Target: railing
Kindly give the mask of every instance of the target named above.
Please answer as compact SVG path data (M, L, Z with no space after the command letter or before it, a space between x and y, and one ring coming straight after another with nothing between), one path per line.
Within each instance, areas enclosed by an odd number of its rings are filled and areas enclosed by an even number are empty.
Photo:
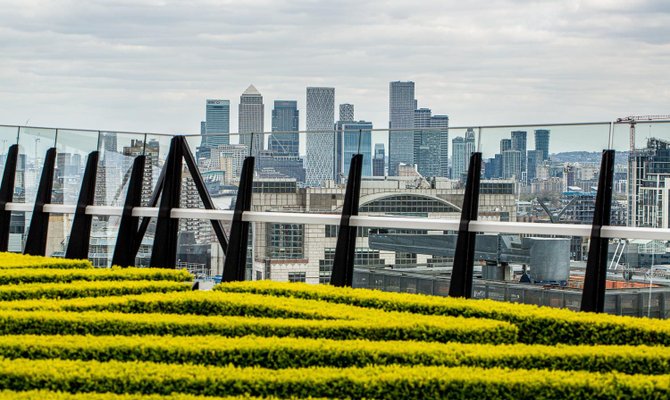
M249 209L227 210L201 209L200 197L186 198L186 208L151 206L149 196L160 179L159 172L165 168L171 135L150 133L98 131L9 126L0 126L0 139L5 146L16 141L20 148L14 199L3 206L5 211L31 213L35 208L36 184L28 184L28 174L37 182L46 148L57 148L54 194L62 192L62 204L44 204L41 211L49 215L79 214L98 217L97 222L112 231L123 216L231 222L236 218L259 229L251 229L252 252L261 247L251 264L281 260L265 254L270 246L266 227L272 225L344 226L405 231L411 230L434 233L448 231L546 236L591 237L594 228L590 223L593 214L582 214L583 210L576 210L572 218L586 223L560 223L516 222L518 205L513 201L542 192L537 176L541 163L549 185L558 182L552 175L559 164L563 166L564 187L579 186L586 193L590 186L598 186L597 178L602 172L591 154L584 160L566 158L559 163L538 159L549 145L549 129L555 144L551 147L563 150L590 150L615 149L624 155L629 141L629 123L595 122L596 123L511 125L464 127L421 127L397 129L374 129L370 126L353 128L356 123L333 130L199 135L185 135L185 140L197 156L203 149L198 142L225 137L231 145L214 145L208 149L219 153L195 157L200 171L225 187L220 193L237 193L242 167L236 164L251 154L260 161L264 157L288 164L305 157L305 143L313 135L331 136L332 152L326 147L324 155L333 159L327 178L316 184L290 177L293 193L283 192L288 197L305 190L311 196L333 196L319 208L315 203L272 205L275 187L261 185L281 180L263 175L274 176L282 165L269 168L270 172L257 169L257 186ZM371 186L396 182L388 174L393 156L386 153L381 159L382 177L374 177L372 164L361 165L363 178L371 181L369 192L358 197L368 206L381 194L414 194L445 209L441 211L421 211L422 217L413 216L409 206L403 211L407 216L380 215L379 211L371 211L366 215L357 215L358 205L344 214L342 200L347 197L343 185L352 154L363 154L363 162L376 158L373 145L399 146L398 137L413 137L415 165L404 171L416 175L399 179L396 189L379 189ZM639 239L666 242L670 239L667 212L663 207L664 187L660 182L654 187L650 178L633 193L630 189L630 175L624 175L629 185L615 194L626 197L638 223L651 225L646 227L598 225L598 237L606 239ZM467 165L463 168L463 154L480 151L487 161L482 173L491 185L479 189L478 196L486 201L474 209L480 215L495 220L468 220L465 226L459 219ZM101 152L98 180L95 205L76 203L85 157L92 151ZM143 194L141 203L129 208L123 206L132 159L144 154L148 159L140 190ZM644 149L650 136L670 140L670 121L637 122L638 133L636 149ZM262 136L262 144L282 135L301 140L298 154L286 154L281 151L254 149L254 136ZM347 249L347 253L366 246L367 240L354 237L355 246ZM535 130L535 153L526 152L530 147L529 130ZM510 185L511 192L497 192L496 184ZM550 210L552 220L560 218L559 209ZM304 232L300 246L307 247L308 234ZM595 197L582 201L586 205L595 203ZM189 228L181 232L199 233L197 229ZM496 204L498 194L506 204ZM216 240L206 239L201 244L216 243ZM324 247L335 247L334 238ZM62 243L68 243L67 234L63 234ZM572 173L572 167L585 170ZM303 212L289 212L296 207ZM452 146L450 154L444 144ZM444 175L446 165L451 172ZM657 161L662 168L666 161ZM445 141L449 137L461 140ZM210 195L218 194L207 188Z

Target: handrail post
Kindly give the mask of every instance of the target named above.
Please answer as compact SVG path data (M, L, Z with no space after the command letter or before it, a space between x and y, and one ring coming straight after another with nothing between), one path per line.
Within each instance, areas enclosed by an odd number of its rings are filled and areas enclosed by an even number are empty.
M247 156L243 164L232 223L227 253L225 255L224 267L222 277L222 281L226 282L237 281L244 281L246 267L248 239L250 223L242 220L244 211L250 211L253 190L254 156Z
M11 217L11 211L6 210L6 204L12 202L15 185L15 179L18 156L18 145L14 144L9 147L5 163L5 167L3 174L2 182L0 186L0 251L4 252L8 251Z
M76 209L66 251L65 258L72 259L84 259L88 258L92 220L93 216L86 214L86 207L94 204L97 171L99 156L99 151L93 151L88 156Z
M449 297L461 297L472 298L473 275L476 232L469 231L469 222L477 219L478 211L482 153L480 152L475 152L471 154L458 234L454 258L449 291Z
M336 286L344 286L351 287L353 283L353 275L355 256L355 243L357 235L357 227L350 225L351 216L358 215L363 158L363 154L356 154L352 156L343 206L339 228L338 237L331 275L330 284Z
M604 309L606 282L609 239L601 236L602 227L610 225L615 155L615 150L603 150L600 173L590 240L588 257L581 303L581 311L602 313Z
M32 216L24 250L24 254L44 256L46 251L47 238L49 222L49 214L43 211L44 205L52 203L51 202L56 156L56 148L52 147L47 150L35 201Z

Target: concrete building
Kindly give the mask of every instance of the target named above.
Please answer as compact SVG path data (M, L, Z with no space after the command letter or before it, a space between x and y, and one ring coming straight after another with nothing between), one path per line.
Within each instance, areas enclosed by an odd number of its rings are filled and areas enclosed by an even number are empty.
M264 109L263 98L260 92L251 84L240 97L239 112L238 111L239 120L238 131L240 135L239 143L251 148L251 154L255 156L264 149Z
M629 155L628 166L628 210L629 226L635 226L669 228L670 210L670 141L656 138L649 138L645 148L639 149Z
M325 181L334 179L335 149L334 113L335 101L335 89L331 87L307 87L306 92L306 141L306 158L305 162L306 174L306 185L311 186L318 186L323 185Z
M270 279L280 281L300 280L310 283L328 283L331 274L338 229L336 225L315 225L260 223L254 225L253 246L254 250L253 279ZM369 178L362 181L359 215L398 215L460 219L460 206L463 200L463 189L417 187L415 177L389 177L384 180ZM252 211L261 211L329 213L339 214L344 200L344 186L298 188L294 180L256 180ZM480 210L488 219L508 221L516 219L515 182L498 180L481 182ZM370 228L360 229L356 245L356 265L412 265L427 263L432 257L424 255L390 251L371 250L368 245L369 233L402 233L396 230ZM443 231L431 233L442 235ZM413 231L412 233L430 233Z
M516 150L507 150L502 152L502 177L506 179L515 179L516 181L520 181L522 176L521 161L521 152Z
M373 168L373 176L385 176L385 149L383 143L376 143L374 147Z
M339 104L339 121L354 121L354 105L349 103Z

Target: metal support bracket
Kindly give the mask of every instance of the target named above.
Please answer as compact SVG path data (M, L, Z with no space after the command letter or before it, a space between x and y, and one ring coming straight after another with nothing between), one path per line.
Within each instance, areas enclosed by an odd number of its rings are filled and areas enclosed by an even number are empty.
M611 210L615 156L615 150L603 150L598 187L595 205L586 271L581 304L581 311L602 313L604 310L606 282L609 239L601 237L601 227L610 225Z
M0 186L0 251L4 252L8 251L11 217L11 211L6 210L6 204L12 202L14 192L16 169L18 157L18 145L14 144L9 147L3 173L2 182Z
M476 232L470 232L469 227L470 221L477 221L479 200L479 192L481 173L482 152L473 152L470 158L468 173L460 222L454 258L449 291L449 297L459 297L472 298L473 275Z
M93 216L86 214L86 207L94 204L97 171L99 156L99 151L93 151L88 156L82 183L68 243L65 255L65 258L72 259L87 259L89 249L92 220Z
M350 225L350 217L358 215L362 172L363 154L354 154L352 158L350 166L341 218L339 228L338 237L330 282L333 286L344 286L351 287L353 283L353 278L355 255L355 245L357 234L357 227Z
M43 212L44 204L50 204L51 200L55 167L56 153L56 149L52 147L47 150L41 175L29 229L23 254L44 256L46 251L47 238L49 222L49 213Z
M242 220L243 213L250 210L253 190L254 156L249 156L244 160L232 223L230 237L228 245L228 250L225 255L224 268L222 278L223 282L240 281L245 280L245 270L246 264L248 239L250 223Z
M146 155L139 155L134 159L122 214L119 229L112 259L112 265L127 267L135 265L135 258L138 251L132 252L135 247L135 242L138 232L139 218L132 215L133 207L141 207L143 181L146 159Z

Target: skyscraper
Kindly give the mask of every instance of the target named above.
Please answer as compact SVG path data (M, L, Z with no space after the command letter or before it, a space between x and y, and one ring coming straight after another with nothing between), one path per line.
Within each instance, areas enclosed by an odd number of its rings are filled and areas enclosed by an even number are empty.
M425 177L430 177L439 176L441 171L440 156L441 143L440 140L440 132L431 130L431 123L432 113L430 109L426 108L415 109L414 127L415 125L414 136L414 159L418 172Z
M269 139L269 148L273 154L280 155L299 156L299 135L297 131L299 130L299 112L297 108L297 101L291 100L275 100L272 115L272 132L285 132L271 135Z
M335 149L334 112L335 89L330 87L307 87L306 92L306 141L306 184L310 186L319 186L326 180L334 179Z
M500 142L500 152L501 154L505 151L513 149L512 148L512 144L511 139L501 139Z
M389 99L389 127L392 131L389 134L389 175L398 175L398 164L403 163L409 165L414 165L414 153L413 149L414 145L413 135L414 121L414 112L416 108L416 101L414 95L414 82L407 82L396 81L390 82Z
M339 121L354 121L354 105L349 103L339 104Z
M230 101L221 99L206 99L206 119L204 123L204 131L201 125L201 133L209 135L218 135L216 136L204 136L201 144L202 147L215 147L222 144L229 144L230 120Z
M364 121L339 121L336 125L337 136L338 144L338 148L344 149L338 153L337 164L335 167L338 177L338 181L343 181L339 178L347 179L352 156L359 153L363 155L362 176L372 176L372 154L371 131L374 125L370 122Z
M539 129L534 131L535 137L535 150L540 150L543 152L543 156L542 161L549 159L549 147L550 131L543 129Z
M240 97L239 112L239 122L238 129L240 136L240 143L252 148L250 153L255 156L263 149L264 113L263 99L261 93L251 84Z
M530 184L537 176L537 169L542 163L543 152L540 150L527 150L527 180Z
M439 135L439 161L440 167L438 176L443 177L449 177L449 142L448 137L449 117L446 115L432 115L430 122L430 127L436 131Z
M383 143L376 143L374 147L373 170L373 176L385 176L385 149Z
M457 137L452 140L452 179L465 180L468 171L470 155L476 150L474 130L472 128L468 128L465 134L465 137Z
M521 153L516 150L506 150L502 152L502 177L506 179L515 178L515 180L520 180L521 176Z
M522 181L524 180L524 174L526 171L527 136L527 131L511 131L511 149L515 150L520 152L521 175L517 176L517 180Z

